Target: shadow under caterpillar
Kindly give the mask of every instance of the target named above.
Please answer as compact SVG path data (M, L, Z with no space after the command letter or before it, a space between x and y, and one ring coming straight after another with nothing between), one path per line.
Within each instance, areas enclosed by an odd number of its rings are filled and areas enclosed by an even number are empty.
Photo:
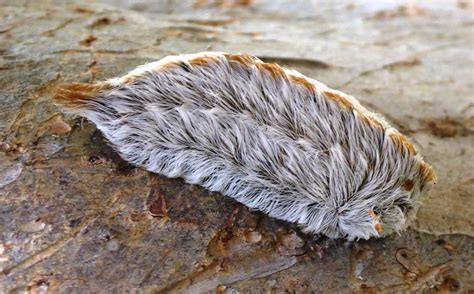
M416 213L421 196L436 179L431 167L425 163L410 141L387 123L379 115L369 112L352 97L328 87L295 71L284 69L278 65L265 63L250 55L207 52L189 55L170 56L158 61L141 66L124 76L93 84L73 83L60 87L54 99L69 112L85 117L92 121L125 160L135 165L169 177L182 177L189 183L198 184L210 190L222 192L253 209L260 210L275 218L298 223L306 232L321 233L330 237L353 239L376 237L404 229Z

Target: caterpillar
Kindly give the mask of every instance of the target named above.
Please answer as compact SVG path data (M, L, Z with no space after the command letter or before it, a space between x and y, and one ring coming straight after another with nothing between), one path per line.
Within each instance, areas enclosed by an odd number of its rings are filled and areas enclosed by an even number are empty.
M275 218L298 224L304 232L351 240L378 237L403 230L415 216L422 196L435 181L435 175L430 165L425 163L413 144L379 115L368 111L353 97L332 89L295 71L283 68L276 64L266 63L251 55L216 52L205 52L195 54L172 56L139 67L124 76L93 84L79 83L64 84L57 91L53 99L68 112L84 117L93 122L123 159L149 171L171 177L182 177L187 183L196 184L231 197L252 209L261 211Z

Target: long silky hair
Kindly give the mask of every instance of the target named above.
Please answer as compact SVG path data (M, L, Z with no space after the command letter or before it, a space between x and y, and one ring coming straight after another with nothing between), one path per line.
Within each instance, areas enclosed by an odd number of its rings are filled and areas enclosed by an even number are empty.
M305 231L324 234L333 238L364 239L404 229L418 208L420 197L435 177L431 167L424 162L411 142L376 114L369 112L354 98L326 86L295 71L284 69L278 65L265 63L250 55L207 52L190 55L170 56L158 61L141 66L124 76L95 84L75 83L63 86L57 93L55 100L70 112L87 118L94 123L123 158L133 164L169 177L182 177L189 183L198 184L210 190L222 192L251 208L262 211L273 217L300 224Z

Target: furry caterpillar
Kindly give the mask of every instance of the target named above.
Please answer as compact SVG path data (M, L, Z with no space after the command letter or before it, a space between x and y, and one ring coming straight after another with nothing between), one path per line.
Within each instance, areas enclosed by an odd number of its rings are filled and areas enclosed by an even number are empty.
M188 55L172 56L141 66L124 76L95 84L74 83L60 87L54 99L70 112L87 118L92 121L124 159L133 164L168 177L182 177L189 183L198 184L210 190L222 192L251 208L262 211L275 218L298 223L306 232L321 233L333 238L365 239L403 230L418 209L420 197L435 180L432 168L424 162L408 139L375 114L368 111L354 98L332 89L295 71L284 69L277 65L265 63L250 55L207 52Z

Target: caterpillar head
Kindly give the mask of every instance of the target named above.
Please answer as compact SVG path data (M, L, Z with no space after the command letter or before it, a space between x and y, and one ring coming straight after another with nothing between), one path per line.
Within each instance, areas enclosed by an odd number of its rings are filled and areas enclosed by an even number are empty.
M413 168L410 178L396 179L366 188L363 193L355 194L347 200L339 203L334 202L327 205L309 206L307 222L305 232L321 233L332 238L345 238L349 240L362 239L368 239L372 237L381 237L404 230L415 217L419 206L421 196L435 183L435 177L431 167L421 160Z
M386 199L379 204L374 206L373 209L369 209L368 213L371 219L373 225L373 229L377 232L379 236L384 236L394 232L398 232L406 228L415 217L420 204L420 197L434 184L435 180L434 174L430 166L422 162L420 169L421 173L418 178L412 179L405 179L401 184L395 197Z

